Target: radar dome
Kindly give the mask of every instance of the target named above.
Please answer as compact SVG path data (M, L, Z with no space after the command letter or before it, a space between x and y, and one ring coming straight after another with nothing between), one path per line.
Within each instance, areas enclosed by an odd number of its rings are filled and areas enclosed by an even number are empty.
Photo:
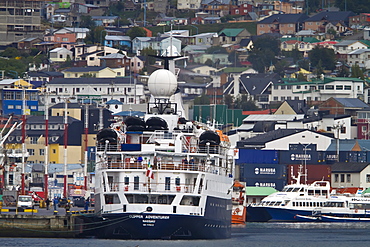
M174 94L177 88L177 79L175 75L171 72L169 70L163 69L158 69L151 74L148 81L148 86L149 90L154 97L157 98L168 98Z

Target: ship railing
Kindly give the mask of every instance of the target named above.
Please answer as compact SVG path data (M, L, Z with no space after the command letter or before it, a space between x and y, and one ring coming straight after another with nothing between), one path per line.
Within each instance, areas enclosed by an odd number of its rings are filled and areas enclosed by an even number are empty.
M220 175L221 176L229 176L231 173L231 167L220 166L202 163L165 163L157 162L159 163L153 167L154 174L157 171L180 171L199 172L203 172ZM148 165L141 162L135 162L131 163L123 162L125 163L115 162L105 162L100 165L97 169L99 170L104 169L113 169L126 170L130 169L135 170L147 170Z
M121 149L121 144L115 143L114 144L108 143L107 147L107 151L106 149L105 151L106 145L105 143L97 143L96 147L96 151L99 152L106 151L110 152L109 151L113 152L120 151Z
M215 154L226 155L228 149L218 145L212 145L208 146L198 146L197 151L199 153Z
M130 183L124 182L111 182L113 183L109 183L108 188L107 186L103 187L104 192L145 192L149 193L152 192L157 192L165 194L166 193L194 193L195 186L192 184L171 184L147 182L128 182Z

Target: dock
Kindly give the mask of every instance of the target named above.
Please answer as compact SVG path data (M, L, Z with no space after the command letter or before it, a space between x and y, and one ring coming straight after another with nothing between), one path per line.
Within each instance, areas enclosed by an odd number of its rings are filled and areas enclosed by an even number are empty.
M2 208L0 214L0 237L31 237L54 238L75 238L94 237L96 225L98 217L97 218L93 210L86 211L73 208L68 212L61 208L55 211L53 209L47 210L42 208L40 209Z

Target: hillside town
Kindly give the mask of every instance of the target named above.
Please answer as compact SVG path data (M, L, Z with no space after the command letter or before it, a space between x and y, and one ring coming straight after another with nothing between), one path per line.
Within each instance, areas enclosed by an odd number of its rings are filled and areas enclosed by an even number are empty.
M235 150L236 165L235 178L247 186L260 188L254 195L248 198L248 203L256 203L267 195L266 186L279 190L291 183L299 170L304 166L306 183L323 179L331 182L333 188L344 188L350 193L370 187L370 94L369 74L370 64L370 12L360 12L356 9L351 10L342 4L336 6L335 1L325 0L318 6L306 6L306 1L268 1L180 0L173 2L160 0L148 1L65 0L55 1L33 0L0 0L0 53L1 127L8 130L15 123L22 122L3 140L1 190L29 190L42 191L48 182L50 197L65 195L67 188L71 196L85 196L94 193L94 173L97 132L115 122L123 122L127 116L144 116L151 96L148 86L149 76L155 71L164 67L165 63L157 57L173 49L182 58L177 60L175 71L185 110L183 117L189 120L212 124L227 134Z

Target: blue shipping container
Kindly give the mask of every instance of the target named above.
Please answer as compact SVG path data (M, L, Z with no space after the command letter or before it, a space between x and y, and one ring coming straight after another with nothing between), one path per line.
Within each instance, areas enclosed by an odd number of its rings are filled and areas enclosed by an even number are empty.
M279 162L279 154L277 150L266 150L246 149L239 149L239 159L236 160L236 163L239 164L247 163L252 164L278 164Z
M277 190L281 191L286 184L286 180L284 179L250 179L241 182L246 182L246 186L265 187L272 187L276 189Z
M287 169L285 164L240 164L240 177L247 180L251 178L254 179L286 179L286 173Z
M281 150L279 156L279 160L281 164L295 164L300 163L305 164L303 163L310 164L318 164L322 162L319 158L318 153L317 151L304 151L300 150L296 151L286 150Z

